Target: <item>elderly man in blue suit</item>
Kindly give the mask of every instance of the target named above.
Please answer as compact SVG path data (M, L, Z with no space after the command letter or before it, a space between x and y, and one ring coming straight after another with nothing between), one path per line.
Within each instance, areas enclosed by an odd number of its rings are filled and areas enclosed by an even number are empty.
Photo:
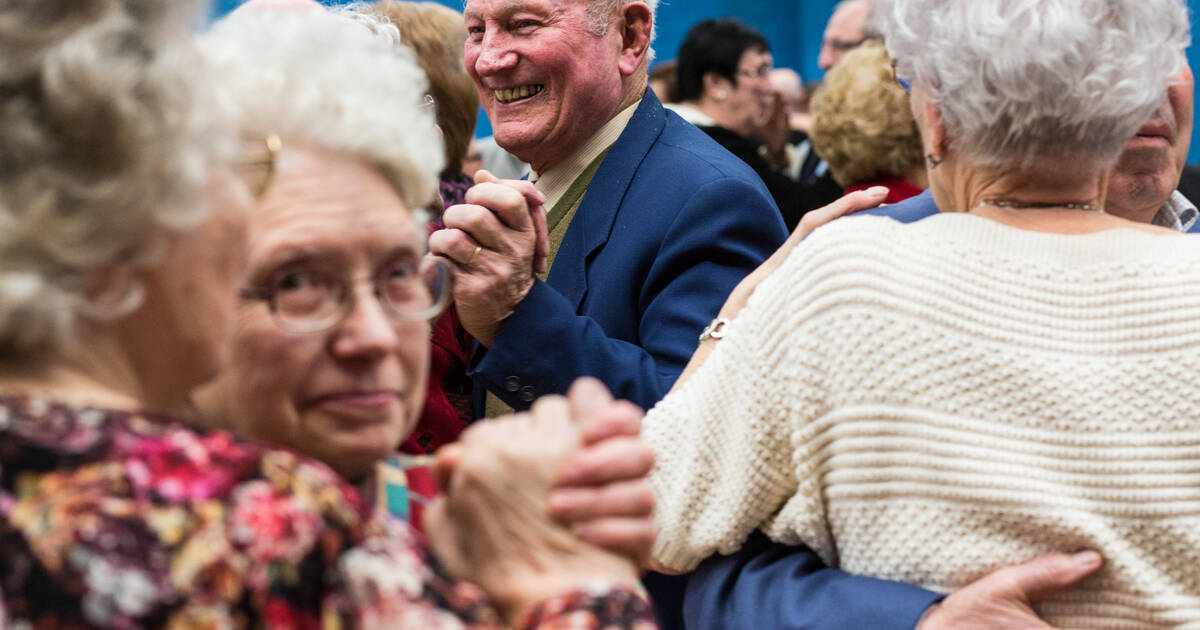
M787 239L783 221L762 181L747 166L694 127L663 108L647 85L656 0L467 0L464 13L467 28L466 63L500 146L531 165L533 189L478 178L464 205L446 210L445 227L430 238L430 251L454 262L456 307L464 327L480 342L469 367L488 416L526 408L539 396L565 393L576 377L598 377L616 395L648 409L668 391L694 351L701 332L719 310L731 289ZM542 266L537 225L523 210L527 202L544 205L548 232L548 264Z
M940 595L904 584L851 575L827 567L807 548L776 545L758 533L735 555L709 559L691 578L684 607L688 630L984 630L996 628L1051 628L1035 616L1031 603L1072 586L1087 574L1070 566L1063 556L1053 556L999 571L944 599ZM1200 168L1186 164L1193 123L1193 76L1187 67L1170 87L1158 114L1131 138L1110 177L1105 211L1111 214L1188 233L1200 233L1196 202L1200 200ZM866 211L905 222L915 222L940 211L930 191L903 202Z

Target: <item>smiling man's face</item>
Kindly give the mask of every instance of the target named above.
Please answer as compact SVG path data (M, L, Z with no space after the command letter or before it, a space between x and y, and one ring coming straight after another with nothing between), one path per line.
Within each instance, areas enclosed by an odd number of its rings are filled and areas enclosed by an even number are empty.
M1193 101L1194 81L1191 69L1187 67L1173 79L1161 106L1153 118L1143 126L1127 144L1110 179L1106 209L1112 214L1134 221L1149 222L1177 187L1189 150L1193 124Z
M616 114L622 98L622 75L618 67L622 44L617 15L609 16L607 33L597 36L594 21L588 12L589 0L469 0L464 11L469 36L465 48L466 69L474 80L482 104L490 120L497 143L541 172L569 156Z

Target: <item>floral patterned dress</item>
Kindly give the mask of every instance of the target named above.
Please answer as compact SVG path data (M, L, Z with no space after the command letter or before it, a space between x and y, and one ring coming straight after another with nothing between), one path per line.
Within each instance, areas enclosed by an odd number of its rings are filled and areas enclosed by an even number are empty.
M47 400L0 396L0 630L67 630L75 628L299 628L308 629L373 628L406 629L495 628L501 624L478 587L445 579L428 556L416 534L400 520L371 517L357 494L323 466L290 453L242 443L223 432L197 433L161 417L58 404ZM588 628L652 630L648 602L636 593L612 591L571 593L539 605L522 627L537 630Z

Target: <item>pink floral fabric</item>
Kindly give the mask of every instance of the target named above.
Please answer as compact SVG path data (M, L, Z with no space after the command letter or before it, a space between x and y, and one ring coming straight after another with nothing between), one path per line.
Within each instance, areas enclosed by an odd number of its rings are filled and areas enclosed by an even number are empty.
M290 453L239 442L225 432L199 433L160 417L69 406L43 400L0 396L0 628L71 630L75 628L284 629L323 630L371 628L439 630L497 628L501 623L478 588L446 579L433 565L416 533L402 520L368 517L369 507L328 469ZM643 628L602 622L598 627Z

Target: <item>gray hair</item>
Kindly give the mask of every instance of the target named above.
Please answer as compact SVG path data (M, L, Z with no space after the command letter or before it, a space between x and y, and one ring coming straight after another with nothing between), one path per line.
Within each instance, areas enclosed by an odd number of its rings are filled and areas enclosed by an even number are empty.
M413 212L432 201L445 158L432 111L422 106L428 83L411 50L401 44L400 32L384 18L362 14L351 7L333 11L236 11L217 23L201 40L201 48L215 70L219 93L237 114L243 134L259 137L275 132L287 142L303 143L348 154L376 166Z
M1067 160L1102 168L1115 162L1127 141L1161 104L1170 79L1182 69L1190 30L1185 6L1178 0L879 0L889 52L899 63L899 73L911 79L939 105L949 144L979 165L1028 167L1046 160Z
M610 19L625 5L638 0L591 0L587 12L590 19L589 31L598 38L606 35ZM657 21L656 14L659 0L640 0L647 4L651 12L652 22L651 43L655 40L657 29ZM652 46L648 49L646 57L647 67L654 62L655 52Z
M191 45L189 26L198 15L196 2L185 0L62 0L6 3L0 9L0 359L22 360L54 351L73 335L80 318L119 316L103 312L86 293L94 272L111 265L152 265L172 234L198 225L209 213L204 194L213 164L225 160L228 146L217 106L205 100L208 78Z

